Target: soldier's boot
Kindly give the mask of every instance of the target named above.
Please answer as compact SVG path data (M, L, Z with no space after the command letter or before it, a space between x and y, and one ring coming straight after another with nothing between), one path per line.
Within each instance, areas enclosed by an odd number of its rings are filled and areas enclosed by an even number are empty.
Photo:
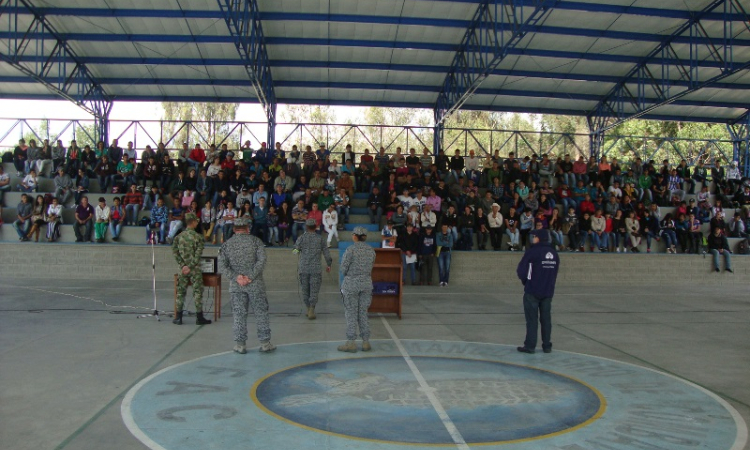
M246 349L246 342L244 341L236 341L234 346L233 351L240 354L246 354L247 350Z
M207 319L203 316L203 312L199 311L196 314L196 325L207 325L212 323L212 321Z
M261 345L259 348L259 352L264 353L268 353L272 352L277 348L269 341L261 341Z
M362 345L362 351L364 352L368 352L372 350L372 348L369 342L369 340L363 340Z
M177 325L181 325L183 324L182 320L183 316L183 311L180 311L176 312L173 320L172 323Z
M357 347L355 341L351 340L347 340L345 344L337 347L338 351L356 353L357 351Z
M314 306L309 306L307 309L307 317L309 320L313 320L316 319L315 308Z

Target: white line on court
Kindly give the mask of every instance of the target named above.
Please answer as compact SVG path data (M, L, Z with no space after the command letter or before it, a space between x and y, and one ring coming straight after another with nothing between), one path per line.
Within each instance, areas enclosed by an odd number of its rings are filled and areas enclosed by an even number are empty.
M430 387L403 345L387 321L386 318L379 314L382 322L401 354L407 364L420 385L422 391L427 397L459 450L469 450L470 448L467 444L457 428L448 415L444 408L435 394L435 388Z

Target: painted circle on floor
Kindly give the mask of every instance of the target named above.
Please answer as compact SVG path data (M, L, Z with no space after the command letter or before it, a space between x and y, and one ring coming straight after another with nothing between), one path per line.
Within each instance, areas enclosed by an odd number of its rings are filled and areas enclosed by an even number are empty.
M595 357L558 351L548 354L520 354L511 346L460 342L401 340L407 359L392 341L374 341L372 353L343 354L335 350L338 343L326 342L280 346L274 354L251 352L243 356L231 352L208 356L163 369L138 383L127 394L121 406L122 417L130 432L149 448L166 450L218 448L281 449L345 448L349 449L458 447L477 446L515 450L549 448L585 450L635 448L741 450L747 441L747 427L737 412L717 395L679 378L637 366Z
M327 432L340 436L399 443L434 444L454 444L453 438L446 430L429 397L401 356L389 356L324 361L293 367L271 375L256 383L251 393L253 400L267 412L281 419L310 429ZM548 371L494 361L437 357L413 357L412 360L439 402L468 444L486 444L537 438L574 430L596 419L604 412L606 403L594 389L576 380ZM373 427L363 427L362 423L379 423ZM425 428L435 431L426 434Z

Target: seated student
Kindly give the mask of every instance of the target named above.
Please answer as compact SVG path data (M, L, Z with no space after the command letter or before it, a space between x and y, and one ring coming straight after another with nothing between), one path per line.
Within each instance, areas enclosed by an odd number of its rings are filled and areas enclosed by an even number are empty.
M233 202L228 201L225 209L221 210L221 219L223 224L222 235L224 242L231 238L234 233L234 221L239 215L239 211L235 207ZM221 240L219 243L222 244Z
M697 219L695 215L691 213L688 217L688 221L689 229L688 235L689 247L690 249L687 253L699 254L699 246L701 245L703 238L703 234L701 231L701 221Z
M165 206L163 198L159 197L154 208L152 208L149 222L146 227L147 244L155 244L157 243L164 244L165 242L168 223L169 212L167 207ZM158 230L158 234L154 237L154 233Z
M621 253L620 242L622 242L622 251L627 254L628 248L627 240L628 234L624 216L622 210L618 210L612 219L612 231L613 241L616 252Z
M268 208L265 198L261 197L257 206L252 209L252 221L251 233L261 239L266 245L270 245L270 241L268 237Z
M47 231L46 236L48 242L55 242L60 236L60 226L62 219L62 212L63 208L58 199L53 197L51 204L48 206L45 217L47 224Z
M93 229L93 223L95 216L95 210L88 202L88 196L81 196L80 203L75 210L75 216L74 231L77 243L90 241ZM85 229L82 234L81 228Z
M580 233L579 220L574 207L571 206L568 210L568 213L562 218L562 232L568 236L569 244L569 250L572 252L579 249Z
M317 235L322 233L322 226L323 212L319 208L318 203L312 203L312 209L308 213L307 218L315 220L316 224L316 231Z
M729 233L730 237L739 238L747 238L748 235L745 222L742 219L741 212L736 212L733 217L729 224Z
M530 232L534 227L534 217L531 210L527 208L523 213L520 218L519 233L520 231L521 244L524 250L527 248L527 244L528 236Z
M106 199L100 196L98 205L95 208L94 229L96 242L101 243L105 242L105 237L110 221L111 210L106 204Z
M110 213L109 230L113 241L117 242L119 239L124 221L126 216L125 211L121 204L121 201L119 197L115 197L113 200L113 205L110 209Z
M664 237L667 248L667 253L675 254L676 252L677 237L676 230L676 224L671 213L667 213L664 218L661 222L660 235Z
M478 250L482 251L486 250L486 245L490 238L490 233L488 217L484 212L484 208L480 206L476 211L475 220L475 231L477 235L477 244Z
M448 208L446 212L441 218L441 226L446 225L449 232L452 234L454 244L458 239L458 231L457 227L458 223L458 217L455 211L455 207L451 204Z
M591 217L591 229L589 233L591 246L590 249L592 252L595 246L602 252L608 252L608 235L606 232L606 219L603 215L601 209L597 209L593 217Z
M713 234L715 230L719 229L723 236L727 236L727 225L724 219L724 215L723 211L718 211L715 216L710 222L710 233Z
M23 179L16 187L18 191L28 193L36 192L38 188L38 177L35 169L31 169L27 175Z
M635 211L630 211L625 219L625 223L631 245L631 251L635 253L639 253L638 247L641 242L641 225L638 219L637 219Z
M724 236L718 228L708 237L708 248L713 257L713 264L715 272L720 272L719 261L719 256L723 255L725 262L725 271L733 273L731 258L731 253L726 236Z
M476 219L473 211L471 207L467 205L464 208L464 212L458 219L458 223L457 227L460 233L461 238L456 246L457 249L466 250L470 251L473 247L473 236L476 226Z

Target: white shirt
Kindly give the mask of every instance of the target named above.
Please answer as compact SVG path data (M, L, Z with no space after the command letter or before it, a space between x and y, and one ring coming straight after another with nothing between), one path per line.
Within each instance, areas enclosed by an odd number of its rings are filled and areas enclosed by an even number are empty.
M504 220L502 214L498 211L495 217L494 212L490 212L487 216L488 223L490 228L500 228L504 224Z
M478 170L479 164L479 160L476 156L472 157L468 157L464 158L465 166L465 170L469 170L474 171Z
M420 216L421 223L422 227L425 227L430 226L434 228L436 225L437 221L435 213L431 211L427 212L428 211L423 211Z
M62 207L61 203L56 206L52 204L50 204L47 210L47 216L54 215L57 217L60 222L62 218Z
M388 238L396 238L398 235L396 230L387 226L380 232L383 237L382 244L382 248L395 248L395 241L391 242Z
M95 220L97 221L101 220L106 221L108 221L110 216L110 210L109 206L104 205L104 209L99 205L98 204L95 208Z
M419 211L421 212L424 208L424 206L426 202L426 198L417 196L411 200L411 205L415 205L417 206Z
M338 220L337 213L335 210L331 211L326 210L323 214L322 218L323 224L327 226L332 227L336 226L338 224Z
M31 176L32 175L27 175L23 180L23 184L25 184L28 188L32 188L36 187L37 183L37 179L36 178Z

